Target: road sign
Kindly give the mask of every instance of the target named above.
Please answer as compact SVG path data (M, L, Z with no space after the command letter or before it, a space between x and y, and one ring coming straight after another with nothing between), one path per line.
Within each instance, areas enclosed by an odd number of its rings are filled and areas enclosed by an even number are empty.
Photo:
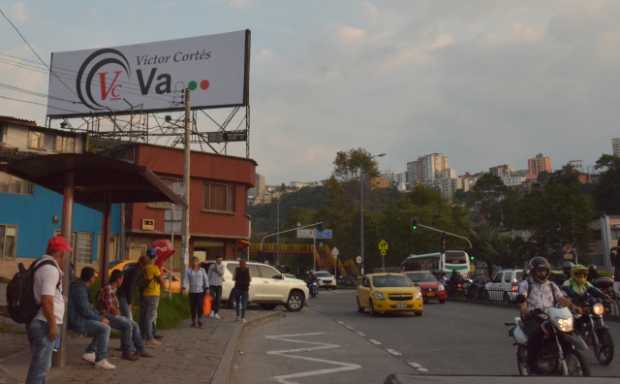
M357 264L361 264L362 262L362 258L361 256L357 256L355 259L355 260Z
M378 244L378 248L382 256L384 256L386 255L389 248L387 241L382 239Z
M312 239L316 237L317 240L327 240L333 238L333 231L330 229L326 229L319 231L320 230L309 228L311 229L297 229L297 238L302 239Z
M324 229L320 231L318 230L316 230L316 238L319 239L323 240L332 239L333 237L333 231L330 229Z
M247 140L247 130L237 130L235 131L225 131L207 132L207 138L208 142L213 143L232 142L243 141Z
M313 229L298 229L297 232L297 238L302 239L313 239L314 237L315 230Z

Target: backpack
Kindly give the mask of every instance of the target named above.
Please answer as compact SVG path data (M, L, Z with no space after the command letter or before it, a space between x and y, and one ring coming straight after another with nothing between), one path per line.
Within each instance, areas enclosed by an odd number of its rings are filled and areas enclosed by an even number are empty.
M40 304L36 302L34 295L34 279L36 271L43 266L48 265L56 266L55 262L51 260L46 260L38 262L36 261L26 270L21 262L18 266L18 271L7 285L6 293L7 301L7 306L10 317L17 323L29 324L36 316L40 308ZM61 283L60 278L56 288L59 289Z

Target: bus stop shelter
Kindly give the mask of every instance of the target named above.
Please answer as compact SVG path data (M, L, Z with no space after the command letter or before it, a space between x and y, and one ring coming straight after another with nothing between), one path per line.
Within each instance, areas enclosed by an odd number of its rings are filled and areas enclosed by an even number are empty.
M73 206L75 202L103 212L102 237L103 242L100 264L100 274L103 285L107 280L111 205L117 203L156 202L170 202L175 204L184 205L183 199L172 191L160 178L147 168L124 161L93 154L60 154L56 155L43 155L21 160L12 161L2 167L3 171L46 188L57 192L63 195L62 219L62 233L65 238L71 239ZM63 293L67 304L69 295L71 259L65 256L64 265ZM65 366L65 341L67 322L67 314L65 310L65 319L63 326L61 349L54 362L56 366Z

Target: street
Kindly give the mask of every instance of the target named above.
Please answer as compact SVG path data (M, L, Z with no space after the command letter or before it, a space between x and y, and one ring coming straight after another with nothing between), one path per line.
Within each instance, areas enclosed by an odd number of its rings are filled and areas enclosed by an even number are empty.
M446 375L516 375L515 351L504 324L516 315L516 310L509 308L462 303L428 304L422 317L403 315L392 315L377 317L357 313L355 306L355 291L340 291L320 292L316 299L311 299L309 307L298 313L287 313L285 317L252 329L244 334L234 372L235 383L253 382L258 383L309 383L312 375L312 383L379 383L391 373ZM620 362L617 357L609 367L600 366L595 360L592 353L587 353L594 376L620 376ZM615 341L620 340L620 323L608 322Z

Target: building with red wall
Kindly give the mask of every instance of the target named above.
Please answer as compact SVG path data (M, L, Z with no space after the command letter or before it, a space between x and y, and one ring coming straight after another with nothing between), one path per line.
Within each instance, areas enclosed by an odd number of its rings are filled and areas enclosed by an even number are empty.
M210 259L220 256L231 259L240 255L240 242L250 238L250 221L246 211L248 189L254 187L256 177L255 170L256 162L250 159L193 151L191 155L190 226L191 237L190 254ZM125 210L125 227L127 250L132 259L144 254L148 244L155 239L174 237L177 256L173 267L180 267L182 207L173 208L166 204L147 204L141 203L128 205ZM136 164L147 167L157 174L177 193L183 194L183 176L184 154L181 149L145 144L135 144L131 156Z

